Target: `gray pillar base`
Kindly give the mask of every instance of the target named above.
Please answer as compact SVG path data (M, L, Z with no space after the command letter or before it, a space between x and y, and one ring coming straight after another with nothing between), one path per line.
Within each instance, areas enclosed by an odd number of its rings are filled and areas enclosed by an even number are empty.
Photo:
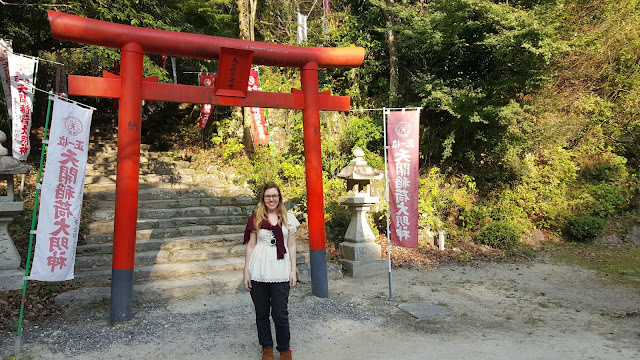
M312 294L317 297L324 298L328 298L328 288L327 265L326 248L321 250L310 250L311 281L312 289Z
M111 299L110 322L118 322L131 320L133 316L132 310L133 298L133 284L134 270L118 270L112 269L111 290Z

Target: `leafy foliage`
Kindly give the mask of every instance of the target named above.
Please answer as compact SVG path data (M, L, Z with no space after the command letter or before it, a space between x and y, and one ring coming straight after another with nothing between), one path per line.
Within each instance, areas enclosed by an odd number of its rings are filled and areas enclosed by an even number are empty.
M505 4L497 4L490 1L479 0L447 1L432 1L423 16L411 17L409 28L399 36L407 43L403 48L407 49L401 61L407 67L413 64L414 71L407 80L413 93L407 95L425 108L428 125L442 142L433 144L428 137L421 139L421 151L446 161L476 167L484 163L493 167L490 171L499 170L504 148L494 146L507 138L510 129L526 119L518 116L526 95L535 91L545 84L550 74L547 67L555 52L552 40L553 30L539 21L534 12L518 9Z
M569 219L568 226L568 230L572 237L578 241L583 242L588 242L592 241L603 232L606 222L604 219L596 216L584 215L586 216L579 216Z
M478 243L487 245L499 249L512 249L521 239L522 235L522 231L516 223L508 221L498 221L490 224L476 236L476 240Z

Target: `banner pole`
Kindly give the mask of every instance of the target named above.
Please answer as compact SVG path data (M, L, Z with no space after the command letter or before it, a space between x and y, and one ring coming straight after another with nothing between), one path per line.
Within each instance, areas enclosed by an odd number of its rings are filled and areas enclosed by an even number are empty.
M52 100L53 93L50 90L49 94L47 110L43 138L43 142L41 152L41 156L36 185L36 191L31 226L30 231L28 251L26 261L21 304L20 309L18 327L15 343L15 355L18 355L21 350L22 323L24 312L24 305L26 301L27 282L33 245L34 230L35 230L37 216L42 170L44 163L45 149L47 142L47 134L49 126Z
M389 300L391 301L393 296L392 285L391 258L390 226L389 228L390 215L389 212L390 211L389 196L389 182L387 162L387 153L388 149L387 138L387 132L386 119L389 109L383 107L383 119L384 141L384 152L385 174L385 185L386 201L387 209L386 213L387 221L386 220L387 227L386 231L387 235L387 242L388 264L388 272Z

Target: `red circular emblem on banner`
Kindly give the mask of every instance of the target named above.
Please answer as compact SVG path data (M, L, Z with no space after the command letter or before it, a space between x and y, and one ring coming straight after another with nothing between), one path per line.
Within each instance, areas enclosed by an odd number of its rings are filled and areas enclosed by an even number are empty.
M411 126L408 122L402 121L397 124L395 128L396 133L399 137L403 138L408 136L411 132Z
M68 134L72 136L76 136L83 132L83 126L80 120L74 116L70 116L65 119L65 128Z

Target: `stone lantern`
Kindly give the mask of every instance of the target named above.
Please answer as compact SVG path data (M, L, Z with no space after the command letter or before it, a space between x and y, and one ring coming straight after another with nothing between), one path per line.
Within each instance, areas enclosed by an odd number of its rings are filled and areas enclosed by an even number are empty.
M354 277L359 277L381 272L386 270L385 260L380 258L381 246L374 242L375 237L366 219L366 212L379 201L379 197L372 197L370 188L371 180L380 179L384 176L381 171L370 167L364 159L364 151L357 147L353 152L354 158L337 176L346 181L348 191L346 196L339 199L342 204L348 207L352 215L345 237L345 241L340 244L340 253L343 270L345 274Z
M1 145L6 139L6 134L0 130L0 181L6 181L7 196L0 196L0 289L6 290L20 288L22 285L22 279L24 272L19 270L21 259L13 242L8 232L8 225L13 220L13 216L22 211L24 205L22 201L14 202L14 174L25 174L31 169L31 165L24 165L12 156L8 156L8 150Z

